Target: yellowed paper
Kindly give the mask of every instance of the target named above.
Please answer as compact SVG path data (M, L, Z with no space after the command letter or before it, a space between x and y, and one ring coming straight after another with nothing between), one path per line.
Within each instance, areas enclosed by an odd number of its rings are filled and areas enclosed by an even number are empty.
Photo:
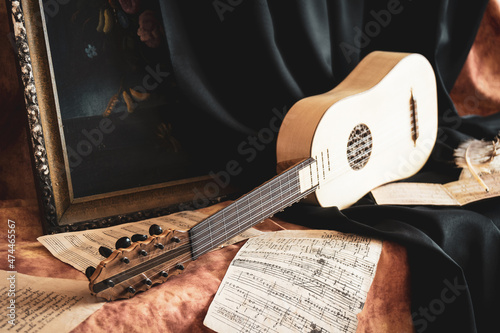
M84 281L38 277L12 272L0 271L0 292L2 296L2 309L5 315L0 323L0 332L30 333L60 333L69 332L93 313L103 306L104 302L98 302L96 298L90 295L88 288L88 282Z
M355 332L357 325L357 314L362 310L376 270L383 242L365 237L333 231L282 231L270 233L249 240L240 250L230 265L204 320L206 326L218 332Z
M458 201L446 189L442 184L418 183L391 183L372 190L372 194L379 205L428 205L426 204L450 206L451 205L459 205Z
M413 183L393 183L381 186L372 190L372 194L379 205L427 205L460 206L477 201L500 196L500 174L482 175L483 181L487 184L490 190L486 191L474 178L467 178L463 177L459 180L445 184Z
M444 186L449 192L453 194L457 201L462 205L481 200L500 196L500 174L491 174L489 175L482 175L481 177L485 183L489 187L489 191L487 191L473 178L461 179L461 180L445 184Z
M207 217L207 215L196 211L184 211L178 213L146 220L124 224L106 228L41 236L37 240L44 245L55 257L81 271L84 272L89 265L95 267L105 258L100 255L98 251L99 247L104 246L114 250L116 241L120 238L126 236L130 237L134 234L148 234L149 227L153 224L158 224L165 230L169 229L185 230L190 228ZM225 245L232 244L244 239L262 234L262 232L255 229L250 229L228 241Z

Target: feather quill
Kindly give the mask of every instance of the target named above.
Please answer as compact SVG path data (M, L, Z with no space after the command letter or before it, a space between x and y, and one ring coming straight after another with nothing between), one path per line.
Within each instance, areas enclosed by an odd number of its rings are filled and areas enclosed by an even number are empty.
M497 136L494 140L490 141L480 140L475 139L467 140L462 143L455 149L454 154L455 162L457 166L469 171L470 173L487 192L489 188L484 182L481 177L481 174L488 174L500 172L500 138Z

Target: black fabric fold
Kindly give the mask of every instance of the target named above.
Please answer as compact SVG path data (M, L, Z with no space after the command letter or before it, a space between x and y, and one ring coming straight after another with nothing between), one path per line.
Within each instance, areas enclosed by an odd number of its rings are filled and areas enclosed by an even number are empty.
M285 110L304 97L328 91L341 82L364 56L374 50L414 52L423 54L433 66L438 87L439 127L438 139L430 161L414 179L418 181L446 182L456 179L458 171L453 164L453 150L464 138L493 138L500 131L500 116L463 118L458 115L449 94L474 41L487 1L411 0L365 0L313 1L242 0L188 1L162 0L162 12L174 73L189 106L186 111L201 135L210 135L210 140L202 137L197 141L209 140L224 147L227 159L246 157L236 148L249 136L267 127L276 115L273 109ZM282 217L288 221L309 226L358 233L398 242L408 249L412 278L412 312L416 332L489 332L499 330L495 315L500 312L498 282L500 277L500 198L492 199L462 207L384 207L375 205L365 198L361 203L341 212L335 209L296 205L285 211ZM242 176L254 186L275 173L274 140L244 165Z

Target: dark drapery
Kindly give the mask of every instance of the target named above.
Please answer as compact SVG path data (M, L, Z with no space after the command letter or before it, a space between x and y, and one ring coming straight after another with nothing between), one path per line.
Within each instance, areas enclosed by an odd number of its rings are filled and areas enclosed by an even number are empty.
M215 149L228 159L236 159L255 187L261 179L274 173L275 137L253 142L251 136L281 120L283 114L298 99L332 89L352 70L363 56L374 50L417 52L427 57L435 69L438 88L440 129L437 144L430 161L416 179L420 180L447 181L456 179L458 173L451 162L453 148L466 137L491 138L500 130L500 117L496 115L486 118L461 118L457 115L449 94L466 58L488 1L413 0L365 1L361 0L313 1L217 0L182 1L162 0L162 11L174 74L190 108L187 115L199 135L193 144L205 148L206 155L198 158L213 158ZM412 314L417 332L485 332L496 326L496 316L499 312L500 244L500 200L493 199L461 208L421 207L383 207L372 205L369 198L357 205L343 211L313 207L295 206L283 213L288 221L320 228L331 228L346 232L354 232L396 241L407 246L412 272Z

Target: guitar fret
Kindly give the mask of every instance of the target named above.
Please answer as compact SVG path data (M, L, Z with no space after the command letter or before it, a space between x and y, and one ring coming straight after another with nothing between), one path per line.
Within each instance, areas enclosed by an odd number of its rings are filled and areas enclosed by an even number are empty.
M208 228L210 240L210 243L212 247L214 246L212 236L212 228L211 221L209 221L208 226L210 228Z
M227 234L226 224L227 226L227 224L225 216L225 211L223 210L220 212L222 213L222 217L221 222L224 228L224 234Z
M283 199L283 191L280 191L280 201L284 200ZM282 185L281 178L279 178L279 183L278 187L281 188L282 188Z

